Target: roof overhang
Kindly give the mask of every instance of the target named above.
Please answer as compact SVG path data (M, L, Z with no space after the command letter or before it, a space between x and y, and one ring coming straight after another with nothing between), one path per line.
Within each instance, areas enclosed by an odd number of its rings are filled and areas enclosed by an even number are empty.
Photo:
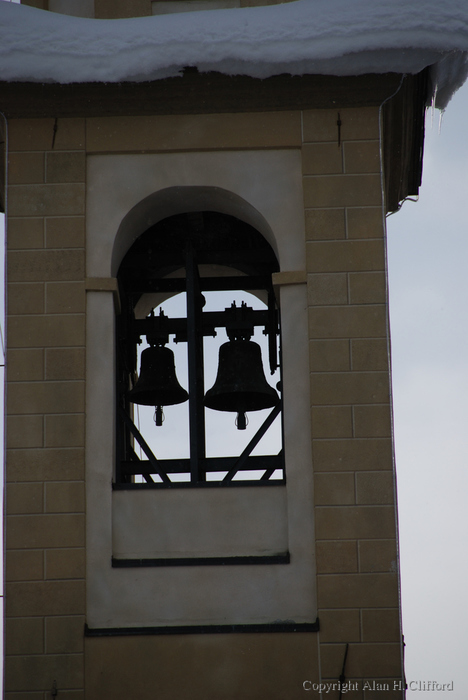
M388 212L396 210L401 200L408 196L417 194L421 180L424 130L424 116L429 90L428 68L416 75L405 76L395 73L348 76L313 75L293 76L285 74L262 79L245 76L230 76L216 72L200 73L194 68L187 68L181 77L144 82L100 83L70 83L0 82L0 110L8 119L27 118L50 118L129 116L250 112L367 107L382 107L383 123L383 147L387 205Z

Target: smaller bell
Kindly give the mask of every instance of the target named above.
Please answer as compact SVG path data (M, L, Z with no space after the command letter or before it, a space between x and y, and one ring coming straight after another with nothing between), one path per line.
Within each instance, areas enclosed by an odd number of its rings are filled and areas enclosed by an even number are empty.
M146 348L141 355L140 377L132 390L128 392L128 397L131 402L142 405L159 407L184 403L188 398L188 392L179 384L176 374L175 368L174 353L168 348L160 346Z
M273 407L279 402L277 391L267 383L264 373L260 346L252 341L236 339L223 344L219 351L219 362L216 380L212 388L207 391L204 402L207 407L215 410L237 412L238 416L236 422L238 429L242 430L246 428L246 422L245 413Z

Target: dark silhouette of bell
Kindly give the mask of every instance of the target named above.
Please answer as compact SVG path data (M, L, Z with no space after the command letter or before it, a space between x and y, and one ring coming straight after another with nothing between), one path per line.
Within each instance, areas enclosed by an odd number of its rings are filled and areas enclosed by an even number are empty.
M245 340L232 340L220 346L218 371L215 383L212 388L207 391L204 402L207 407L215 410L237 412L238 416L238 429L245 429L245 412L261 410L275 406L279 400L277 392L267 382L264 373L260 346L253 342Z
M134 388L128 393L128 397L131 402L138 404L158 407L178 404L184 402L189 398L186 390L182 388L178 381L175 370L174 353L167 347L151 347L144 350L141 355L140 376Z

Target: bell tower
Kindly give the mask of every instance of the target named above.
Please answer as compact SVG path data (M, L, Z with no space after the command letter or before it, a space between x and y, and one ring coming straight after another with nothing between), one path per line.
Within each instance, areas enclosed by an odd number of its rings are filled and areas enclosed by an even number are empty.
M179 76L145 80L38 82L33 75L0 84L8 165L6 191L8 254L6 571L6 699L44 698L225 700L342 697L369 699L366 681L379 685L379 698L404 698L404 689L391 414L384 216L419 187L422 164L423 119L428 93L428 70L404 76L391 65L384 74L328 75L310 69L301 76L285 70L264 77L181 66ZM83 2L78 16L67 0L31 0L17 14L26 23L67 14L77 32L88 21L121 19L101 25L110 32L131 16L157 22L169 3L132 0ZM174 23L187 3L174 1ZM216 12L248 12L243 0L237 7Z

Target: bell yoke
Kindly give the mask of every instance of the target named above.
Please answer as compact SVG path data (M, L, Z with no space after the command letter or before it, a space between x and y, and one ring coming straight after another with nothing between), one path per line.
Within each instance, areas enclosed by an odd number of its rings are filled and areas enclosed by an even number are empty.
M279 397L274 388L269 385L264 375L261 349L259 345L251 341L255 326L259 321L257 312L243 302L239 308L234 301L229 309L217 314L216 324L225 326L229 341L220 347L217 377L212 388L207 391L204 400L204 405L210 409L237 413L236 424L239 430L245 429L247 424L245 413L275 407L279 402ZM147 341L153 345L142 352L140 374L138 381L128 395L129 401L142 405L155 406L155 422L157 426L162 425L162 407L182 403L189 399L189 394L180 384L176 376L174 354L165 344L168 340L170 321L161 309L159 317L155 317L153 311L150 317L153 321L155 327L153 331L147 333ZM157 332L161 326L166 326L166 332ZM259 311L262 321L264 315Z

